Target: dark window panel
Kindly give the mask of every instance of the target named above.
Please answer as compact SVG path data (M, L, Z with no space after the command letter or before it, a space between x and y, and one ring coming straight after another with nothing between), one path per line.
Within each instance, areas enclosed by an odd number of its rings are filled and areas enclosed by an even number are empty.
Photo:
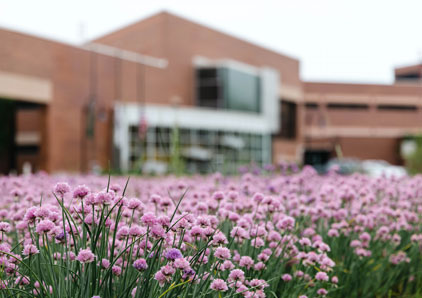
M378 109L381 110L391 110L408 111L415 111L417 110L417 106L411 105L378 105Z
M283 138L289 139L293 139L296 137L297 107L296 103L291 102L282 100L281 103L281 111L280 115L281 121L280 120L281 126L279 136Z
M330 103L326 106L330 109L368 109L369 107L369 105L365 104L352 104L334 103Z
M309 102L307 103L305 103L305 107L308 109L318 109L319 105L317 103Z

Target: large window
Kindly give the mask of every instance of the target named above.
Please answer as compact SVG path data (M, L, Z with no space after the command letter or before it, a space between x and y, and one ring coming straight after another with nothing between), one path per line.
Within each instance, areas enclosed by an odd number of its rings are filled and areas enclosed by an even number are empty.
M200 172L205 173L219 171L226 173L236 173L239 167L253 163L261 166L271 162L270 145L270 138L265 135L214 130L179 128L179 139L180 151L187 171L193 173ZM138 126L130 126L129 130L130 136L130 149L129 153L130 163L130 168L137 171L144 162L153 160L169 164L172 147L173 128L163 127L149 127L146 138L141 140L138 135Z
M215 108L223 108L223 91L222 87L221 76L218 69L214 68L202 68L196 70L197 90L197 103L199 106Z
M280 132L279 136L280 136L287 139L294 139L296 136L297 111L297 107L296 103L283 100L282 99L281 104L280 114L281 122L280 120L281 126Z
M251 72L244 71L227 67L219 67L211 68L207 68L200 68L196 70L196 74L197 88L196 92L197 96L197 103L199 106L223 109L241 111L253 112L260 113L260 79L258 75Z

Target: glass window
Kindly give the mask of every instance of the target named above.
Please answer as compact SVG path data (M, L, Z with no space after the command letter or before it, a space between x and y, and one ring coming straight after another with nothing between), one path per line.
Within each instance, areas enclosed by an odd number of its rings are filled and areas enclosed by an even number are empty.
M283 100L281 102L280 116L280 120L281 126L279 135L283 138L290 139L294 139L296 136L296 123L297 111L297 107L296 103L291 102Z

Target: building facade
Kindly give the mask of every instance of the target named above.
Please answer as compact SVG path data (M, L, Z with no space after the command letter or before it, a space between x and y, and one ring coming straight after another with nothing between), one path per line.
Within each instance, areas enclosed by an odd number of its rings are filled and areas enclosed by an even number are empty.
M336 156L335 148L340 147L344 155L357 158L384 159L395 164L401 163L399 145L402 138L410 134L419 134L422 122L420 72L418 67L396 69L397 83L390 85L367 85L303 82L300 78L300 63L297 59L283 55L167 13L163 12L77 47L7 30L0 30L0 127L0 172L20 171L29 164L33 170L60 171L87 171L93 168L108 168L109 164L123 172L141 169L165 173L174 163L173 156L178 156L187 170L193 172L206 172L213 171L234 172L237 167L252 162L259 165L285 160L312 163Z

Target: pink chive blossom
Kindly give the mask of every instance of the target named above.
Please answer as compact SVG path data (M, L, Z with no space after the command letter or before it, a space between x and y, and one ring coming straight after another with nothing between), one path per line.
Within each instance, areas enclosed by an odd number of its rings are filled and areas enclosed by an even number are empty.
M95 199L96 204L109 205L111 205L114 197L112 193L103 191L96 194Z
M169 260L175 260L179 258L182 258L183 256L179 249L175 248L171 248L167 250L165 254L165 258Z
M371 237L369 233L366 232L362 233L359 237L359 239L363 242L369 242L371 239Z
M321 288L317 290L317 294L323 296L324 296L328 294L328 291L326 290L327 289Z
M239 269L235 269L231 271L229 275L229 279L233 281L242 281L242 283L245 279L245 276L244 271L243 271Z
M35 245L31 244L27 244L26 246L25 244L22 254L26 256L31 256L39 253L39 251Z
M159 204L161 200L161 196L156 194L155 194L150 197L150 201L155 204Z
M216 279L211 283L210 288L216 291L223 292L227 291L228 289L228 287L225 281L221 279Z
M9 233L11 231L11 227L9 223L5 222L0 222L0 232Z
M220 201L224 199L224 193L222 192L215 192L212 197L214 200L219 201Z
M190 268L190 263L184 258L179 258L175 259L175 260L173 264L174 267L178 269L186 269Z
M76 259L80 262L83 263L89 263L94 261L95 257L95 256L88 247L87 249L80 250L78 255Z
M76 187L73 192L73 197L76 198L82 199L86 197L90 192L90 190L87 186L83 185L79 185L81 186Z
M141 222L145 225L150 227L157 223L157 219L154 214L149 212L149 213L144 214L141 218Z
M133 237L137 237L141 236L144 232L143 228L141 228L141 227L137 225L133 225L133 226L129 228L129 235Z
M39 207L37 210L35 210L34 214L36 217L44 219L44 218L48 218L50 216L50 212L51 213L49 208L44 206Z
M110 261L107 259L102 259L101 262L101 266L104 270L105 269L109 268L110 264Z
M229 259L231 256L230 250L228 248L224 247L218 247L215 251L214 256L219 259L224 260Z
M292 276L289 274L283 274L281 278L282 278L283 281L288 282L292 280Z
M327 233L328 236L331 237L339 237L339 233L337 229L330 229Z
M148 267L146 260L142 258L141 258L134 261L133 266L136 270L141 271L143 271L147 269Z
M132 210L134 210L140 208L142 206L142 202L138 199L137 198L133 198L128 201L128 208Z
M264 195L261 193L255 193L253 197L253 201L254 201L259 204L260 203L264 200Z
M69 184L64 182L60 182L62 183L57 183L54 188L54 192L62 197L71 190Z
M36 227L36 231L38 234L47 233L54 229L55 228L55 224L51 221L47 219L46 219L39 222Z
M122 268L119 266L116 265L112 266L112 273L117 276L120 276L122 271Z
M169 276L173 275L176 271L174 267L169 264L168 264L160 268L160 270L165 276Z
M315 279L321 281L327 281L329 280L329 276L324 272L320 271L322 272L318 272L315 276Z
M240 257L239 266L243 267L247 267L245 268L250 269L254 264L254 262L252 258L248 256L243 256L241 258Z
M116 193L120 191L121 190L121 186L117 184L114 184L110 186L110 190Z

